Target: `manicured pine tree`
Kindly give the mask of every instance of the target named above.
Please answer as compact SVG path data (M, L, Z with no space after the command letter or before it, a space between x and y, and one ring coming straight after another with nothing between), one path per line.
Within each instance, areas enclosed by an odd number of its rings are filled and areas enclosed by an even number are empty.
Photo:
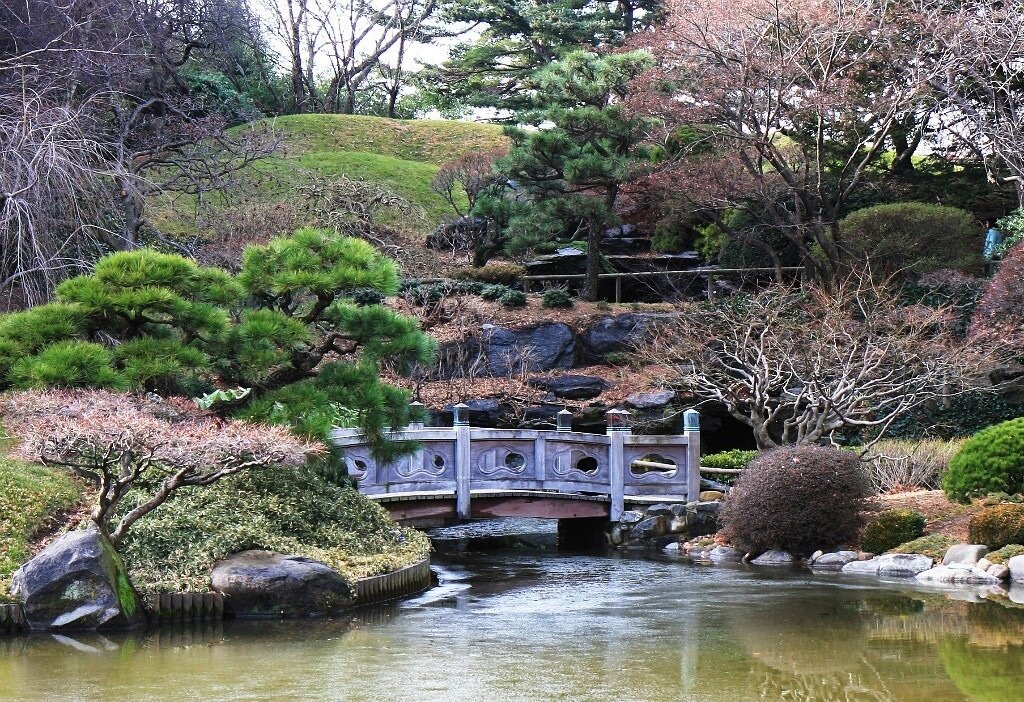
M631 81L650 67L651 58L641 51L603 56L577 50L539 72L536 79L545 104L540 108L517 113L517 123L534 128L517 127L507 130L513 144L508 156L497 164L514 181L530 201L512 216L505 231L509 251L528 250L551 240L583 238L587 245L587 270L582 296L590 301L597 297L600 268L600 243L604 230L617 222L614 207L621 187L649 162L649 154L643 143L651 120L631 115L622 104ZM479 207L491 206L485 197Z

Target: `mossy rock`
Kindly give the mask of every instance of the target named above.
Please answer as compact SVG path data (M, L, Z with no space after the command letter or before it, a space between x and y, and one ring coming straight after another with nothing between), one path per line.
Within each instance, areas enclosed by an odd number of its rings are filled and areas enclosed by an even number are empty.
M940 562L948 549L955 542L949 537L938 534L931 534L913 540L900 545L890 550L889 553L921 554L930 557L937 562Z

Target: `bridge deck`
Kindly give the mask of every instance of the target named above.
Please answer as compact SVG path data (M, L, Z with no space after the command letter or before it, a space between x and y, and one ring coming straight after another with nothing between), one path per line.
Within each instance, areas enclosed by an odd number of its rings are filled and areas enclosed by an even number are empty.
M561 519L594 518L610 518L611 498L607 495L531 490L480 489L471 491L471 518L522 517ZM396 521L415 526L432 526L456 519L456 496L453 490L440 490L366 495L369 499L383 506ZM659 495L655 496L633 496L625 498L625 507L658 504L686 502L686 496Z

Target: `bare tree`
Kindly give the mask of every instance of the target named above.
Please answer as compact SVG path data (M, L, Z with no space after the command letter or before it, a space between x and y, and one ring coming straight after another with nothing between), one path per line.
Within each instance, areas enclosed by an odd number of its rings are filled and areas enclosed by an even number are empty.
M949 139L953 140L982 162L991 181L1010 180L1015 183L1020 205L1024 208L1024 17L1018 3L986 0L960 0L951 7L948 1L930 0L923 3L924 26L933 43L944 46L957 60L947 63L945 71L934 76L930 82L944 98L939 118Z
M752 204L761 221L788 237L806 263L822 277L833 276L843 253L837 225L846 205L895 133L906 130L906 115L926 112L935 95L929 81L944 72L952 55L923 38L914 4L877 0L676 0L668 4L668 21L651 35L636 36L635 41L651 48L660 64L649 76L636 102L639 109L665 117L669 126L701 125L668 169L677 189L692 189L701 204L724 208Z
M901 306L896 291L864 272L843 279L827 290L813 284L804 291L795 286L775 285L756 294L688 305L669 321L658 324L640 349L647 361L675 368L680 386L704 401L722 403L731 415L751 428L760 449L783 444L812 444L832 437L841 430L871 430L874 437L881 437L894 420L928 401L946 398L977 388L987 356L958 342L954 335L955 315L947 307Z
M188 399L164 400L150 396L126 395L94 390L62 391L25 391L8 396L2 404L5 425L24 439L20 452L28 459L69 468L98 488L90 519L117 546L134 523L167 501L179 488L207 486L223 478L242 471L278 465L297 466L321 449L301 440L280 427L257 426L238 421L224 421L200 414ZM124 513L118 509L123 499L131 490L145 490L147 485L156 487L137 506Z

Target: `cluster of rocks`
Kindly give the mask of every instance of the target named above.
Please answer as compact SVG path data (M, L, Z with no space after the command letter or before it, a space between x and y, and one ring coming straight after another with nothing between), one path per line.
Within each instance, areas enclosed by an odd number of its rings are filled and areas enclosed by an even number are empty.
M717 529L717 514L724 496L721 491L707 490L699 493L698 500L684 503L658 504L639 509L625 511L611 529L609 538L612 546L630 548L641 548L662 547L670 540L677 547L681 536L691 537L714 533Z
M990 551L985 545L961 544L950 546L938 563L929 555L908 553L888 553L879 555L848 549L815 552L809 559L802 559L782 550L770 550L754 557L737 549L719 544L707 539L699 539L679 544L670 544L666 550L678 551L693 561L709 563L734 563L745 562L760 566L806 566L815 572L834 572L848 575L900 579L913 579L922 584L952 586L1003 586L1010 582L1024 584L1024 555L1011 557L1007 564L995 563L985 557Z
M64 534L14 573L11 592L22 604L26 623L32 631L127 629L144 624L147 620L145 604L132 585L120 557L108 539L96 527ZM299 617L322 616L341 611L352 605L355 594L342 576L325 564L309 558L263 551L246 551L226 558L215 565L211 578L212 589L223 594L232 615L244 617Z

